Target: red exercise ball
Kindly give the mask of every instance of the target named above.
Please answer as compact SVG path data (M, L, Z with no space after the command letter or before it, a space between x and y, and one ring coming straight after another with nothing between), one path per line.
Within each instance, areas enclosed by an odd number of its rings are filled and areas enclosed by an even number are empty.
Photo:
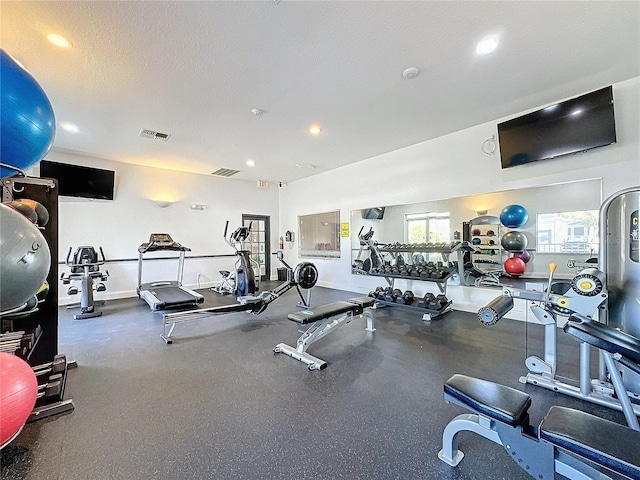
M26 422L35 405L38 389L38 383L34 371L25 361L18 357L4 352L0 352L0 449L8 443L19 433Z
M525 262L521 258L515 257L511 257L504 262L504 266L505 270L508 274L512 276L517 277L521 275L525 272L526 266Z

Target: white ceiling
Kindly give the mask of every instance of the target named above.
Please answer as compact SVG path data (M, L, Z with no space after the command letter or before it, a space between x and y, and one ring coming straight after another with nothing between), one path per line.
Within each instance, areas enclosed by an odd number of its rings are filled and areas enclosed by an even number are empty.
M204 2L188 1L19 1L1 1L1 47L27 67L44 89L53 105L57 122L74 122L80 129L75 135L58 128L53 148L123 162L208 174L220 168L241 170L232 178L288 182L562 99L640 75L640 1L500 1L425 1L421 2L301 1ZM474 54L476 43L487 34L500 34L500 44L494 52L482 58ZM61 49L46 42L46 33L59 32L74 44L71 49ZM166 143L138 137L141 127L172 135ZM409 67L419 67L420 75L413 79L403 79L402 72ZM322 125L323 133L315 138L306 132L311 123ZM250 112L255 107L265 112L259 118ZM254 169L244 165L248 158L256 160ZM315 169L295 165L316 165Z

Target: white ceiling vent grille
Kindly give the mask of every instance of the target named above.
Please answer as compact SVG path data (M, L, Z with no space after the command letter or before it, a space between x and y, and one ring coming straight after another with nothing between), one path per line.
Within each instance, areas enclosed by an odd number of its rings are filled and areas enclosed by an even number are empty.
M166 142L170 135L171 134L162 133L142 128L140 131L139 136L141 137L153 139L162 141Z
M210 174L213 175L225 177L230 177L240 172L237 170L222 168L218 169Z

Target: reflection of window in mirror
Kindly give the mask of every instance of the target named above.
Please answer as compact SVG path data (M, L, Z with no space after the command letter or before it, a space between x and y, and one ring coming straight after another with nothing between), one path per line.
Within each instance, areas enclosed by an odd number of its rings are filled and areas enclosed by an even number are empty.
M406 242L410 244L421 243L446 243L450 242L450 215L447 211L446 213L425 213L405 214L406 236Z
M536 223L537 231L537 251L544 253L564 253L597 255L599 248L599 235L598 226L599 214L598 210L538 214Z
M326 258L340 258L340 216L339 211L330 212L301 216L298 217L299 234L299 257Z

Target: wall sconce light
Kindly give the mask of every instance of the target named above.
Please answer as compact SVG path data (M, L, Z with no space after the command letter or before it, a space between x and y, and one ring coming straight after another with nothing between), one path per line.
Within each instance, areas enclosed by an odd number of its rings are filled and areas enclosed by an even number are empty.
M479 216L483 216L488 214L488 210L484 209L486 210L480 210L476 211L477 215Z
M189 207L193 210L204 210L206 209L206 205L202 204L191 204L191 207Z
M153 202L157 207L162 208L166 208L172 204L173 202L166 200L153 200Z

